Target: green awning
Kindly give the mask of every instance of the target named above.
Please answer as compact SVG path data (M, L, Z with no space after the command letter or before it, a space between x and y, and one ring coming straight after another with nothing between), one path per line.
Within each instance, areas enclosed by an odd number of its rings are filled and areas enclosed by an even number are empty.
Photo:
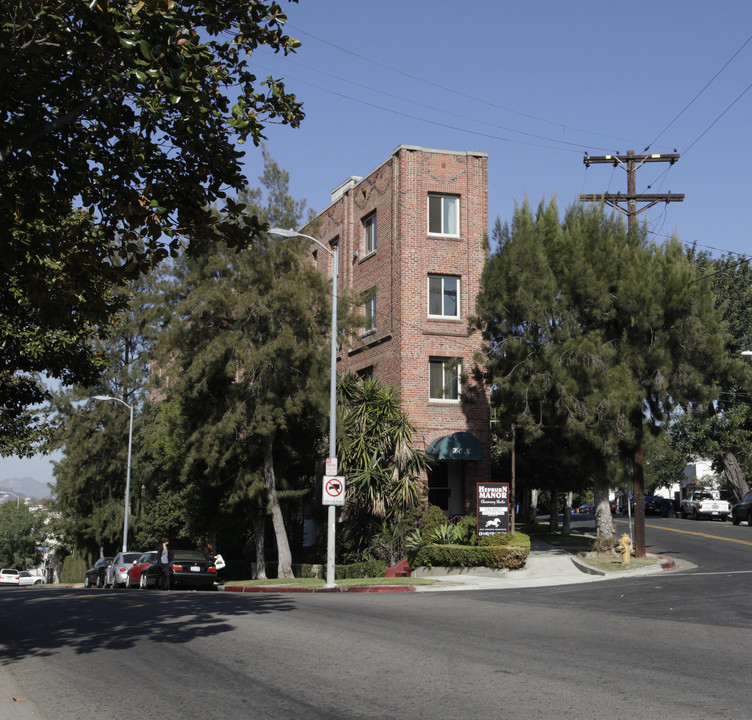
M473 460L478 461L484 459L484 451L480 442L473 434L466 432L455 432L455 433L437 438L430 443L426 452L427 455L435 460Z

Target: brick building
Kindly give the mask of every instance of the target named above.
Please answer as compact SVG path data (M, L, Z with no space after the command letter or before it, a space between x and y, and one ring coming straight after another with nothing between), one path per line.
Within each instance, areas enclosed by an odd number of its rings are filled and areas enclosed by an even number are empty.
M342 346L338 370L371 375L397 388L410 421L416 428L414 443L438 461L428 474L429 499L450 515L475 513L475 482L490 480L490 432L488 391L473 382L474 353L481 348L480 333L467 334L467 317L473 313L487 248L487 154L438 150L402 145L366 177L351 177L332 191L332 202L307 227L325 245L339 244L339 292L349 289L367 294L360 342L349 349ZM322 272L331 273L331 256L314 250L315 259Z

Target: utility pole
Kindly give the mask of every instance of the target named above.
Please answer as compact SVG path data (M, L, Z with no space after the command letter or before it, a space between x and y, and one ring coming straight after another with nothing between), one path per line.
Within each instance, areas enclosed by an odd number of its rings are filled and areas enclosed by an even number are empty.
M592 164L611 164L615 167L623 167L627 173L627 195L621 193L611 194L580 194L580 202L604 202L627 215L630 228L637 220L637 215L660 202L680 202L684 200L684 194L636 194L636 172L644 163L661 162L667 162L673 165L680 157L679 153L636 155L633 150L629 150L626 155L590 156L586 154L583 160L587 168ZM647 202L645 206L637 209L637 202ZM624 202L628 203L626 210L618 205Z
M625 214L630 228L637 222L637 215L660 202L682 202L685 194L636 194L636 170L646 163L655 162L667 162L673 165L681 156L677 153L663 154L635 155L634 150L629 150L626 155L585 156L583 160L587 168L592 164L611 164L615 167L623 167L627 173L627 194L580 194L580 202L603 202ZM635 557L640 558L646 556L645 541L644 465L644 453L642 441L642 425L640 419L640 426L637 430L638 446L635 450L633 458L633 491L635 508L634 513L634 539ZM638 202L648 203L639 209L636 207ZM620 207L619 203L627 202L627 208Z

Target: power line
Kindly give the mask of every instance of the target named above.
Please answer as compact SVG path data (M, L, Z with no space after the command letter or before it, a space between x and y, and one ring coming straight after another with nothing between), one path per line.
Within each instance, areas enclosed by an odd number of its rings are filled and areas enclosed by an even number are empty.
M437 107L423 103L372 87L326 71L287 58L286 63L299 66L306 69L378 94L446 115L513 133L549 142L577 148L580 152L589 147L589 149L607 150L607 148L588 145L584 143L575 143L512 128L494 123L472 118ZM307 81L286 74L286 78L292 79L320 90L344 97L352 101L373 106L369 103L313 84ZM272 70L254 62L255 66L269 72ZM375 106L390 113L391 109L380 106ZM415 118L423 121L423 118Z
M736 57L752 39L752 34L721 68L675 117L661 131L652 142L647 145L643 152L647 152L652 145L671 127L674 123L704 92L718 77L725 69Z
M495 103L485 98L481 98L441 84L434 81L391 66L380 61L368 57L306 31L288 23L287 27L298 33L311 38L361 60L411 79L470 100L529 119L535 120L568 130L579 132L598 137L625 142L633 142L627 139L604 134L570 125L557 121L544 118Z

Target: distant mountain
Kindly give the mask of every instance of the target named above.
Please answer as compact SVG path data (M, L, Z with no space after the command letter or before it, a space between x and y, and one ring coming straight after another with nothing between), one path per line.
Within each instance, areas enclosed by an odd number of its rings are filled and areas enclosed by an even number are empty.
M8 490L32 499L37 500L44 498L49 497L53 494L46 483L40 482L28 476L23 478L7 478L0 482L0 490Z

